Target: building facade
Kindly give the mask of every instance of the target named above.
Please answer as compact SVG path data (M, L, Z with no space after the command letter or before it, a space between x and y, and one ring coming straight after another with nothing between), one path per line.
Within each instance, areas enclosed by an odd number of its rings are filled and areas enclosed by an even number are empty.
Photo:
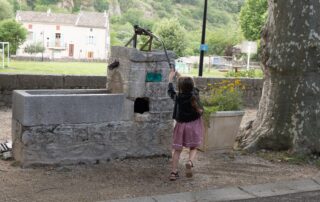
M87 12L81 12L77 14L71 14L53 13L49 10L46 12L22 11L18 11L16 15L16 21L20 22L28 31L27 40L21 45L17 51L17 56L31 56L30 54L25 52L25 47L30 44L41 44L45 49L45 51L32 56L47 58L51 60L58 59L94 60L104 60L108 58L110 47L109 20L107 13Z

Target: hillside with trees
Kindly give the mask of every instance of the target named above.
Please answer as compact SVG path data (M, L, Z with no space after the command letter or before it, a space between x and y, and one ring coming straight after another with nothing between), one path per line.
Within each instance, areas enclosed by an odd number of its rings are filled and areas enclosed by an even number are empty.
M0 0L0 2L9 2L10 5L4 3L7 8L11 9L11 13L5 15L12 17L16 10L23 10L46 11L49 7L53 12L72 13L76 13L80 11L95 11L100 12L109 11L111 16L110 20L111 24L111 41L112 45L123 45L129 40L133 33L133 25L137 24L141 26L149 29L163 38L167 38L170 36L180 41L176 43L177 47L168 48L178 51L179 56L186 55L193 55L199 52L204 1L202 0L163 0L159 1L155 0L18 0ZM240 29L239 20L240 10L246 0L208 0L207 42L209 45L209 54L216 54L223 55L227 47L237 44L243 39ZM170 46L169 40L165 40L166 45Z

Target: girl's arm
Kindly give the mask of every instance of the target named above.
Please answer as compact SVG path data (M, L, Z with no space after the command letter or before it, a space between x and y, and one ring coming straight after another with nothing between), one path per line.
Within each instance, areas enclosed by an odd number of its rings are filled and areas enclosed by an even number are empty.
M175 88L174 90L173 84L172 82L174 77L176 74L176 72L172 69L169 75L169 80L168 91L168 95L173 99L175 99L176 93Z
M175 99L176 93L175 88L174 90L173 84L171 81L168 86L168 95L169 95L171 99Z

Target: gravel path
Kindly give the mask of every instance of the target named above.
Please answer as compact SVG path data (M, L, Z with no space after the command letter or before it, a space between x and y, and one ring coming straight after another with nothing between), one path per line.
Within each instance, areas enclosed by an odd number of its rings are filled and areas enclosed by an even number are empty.
M183 166L187 158L187 154L185 150L182 155L182 159L180 163L181 179L175 182L168 181L168 175L170 171L170 159L166 158L130 159L122 161L114 161L107 164L93 165L82 165L63 167L50 167L30 169L22 169L16 165L14 161L0 161L0 193L1 197L0 201L73 201L98 201L102 200L123 198L191 191L198 191L210 188L216 188L272 182L288 179L307 178L314 176L320 176L319 171L316 167L310 166L290 165L278 162L271 162L260 158L254 155L243 155L238 153L226 154L216 154L211 152L199 153L198 160L194 162L195 166L194 169L195 173L194 178L188 179L184 177ZM11 110L3 108L0 112L0 117L1 129L0 140L10 138L10 130ZM246 120L254 118L255 114L255 110L247 110Z

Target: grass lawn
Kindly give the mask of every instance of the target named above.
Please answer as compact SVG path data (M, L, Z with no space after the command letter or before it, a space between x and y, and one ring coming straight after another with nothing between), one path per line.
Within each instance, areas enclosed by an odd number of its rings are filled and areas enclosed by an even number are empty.
M2 69L0 66L0 73L4 73L25 74L53 74L76 75L106 75L107 63L97 63L75 62L44 62L34 61L36 62L30 61L11 61L9 67Z
M26 74L46 74L51 75L49 74L62 75L60 74L67 75L94 75L105 76L107 69L107 63L75 62L50 62L28 61L11 61L9 67L5 67L3 70L0 66L0 73ZM203 77L218 77L222 78L226 76L226 72L221 72L215 69L209 69L205 68L203 72ZM182 75L189 76L198 76L198 69L192 68L190 73L186 74L187 73L182 73ZM255 70L258 71L262 70Z
M221 72L215 69L210 69L209 71L206 67L203 71L203 77L219 77L217 78L223 77L221 78L225 77L226 72ZM198 76L199 72L198 74L199 69L195 68L192 68L190 73L186 74L187 73L182 73L182 75L189 76Z
M106 75L107 65L106 63L97 63L75 62L55 62L23 61L11 61L9 67L3 68L5 69L0 68L0 73L4 73L27 74L54 74L75 75ZM209 77L224 77L225 73L217 70L209 70L205 69L202 76ZM184 75L188 76L198 76L198 69L192 68L192 72Z

